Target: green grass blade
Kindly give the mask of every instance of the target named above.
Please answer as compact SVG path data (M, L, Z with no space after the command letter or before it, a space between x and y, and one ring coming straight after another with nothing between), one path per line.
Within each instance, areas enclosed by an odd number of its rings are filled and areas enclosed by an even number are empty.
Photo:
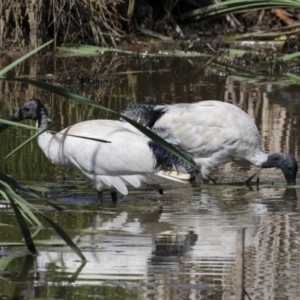
M43 229L40 227L38 228L31 234L32 238L33 238L38 235L38 233Z
M140 56L146 55L150 57L195 57L210 56L210 54L197 52L193 51L168 50L161 50L157 52L151 53L152 52L142 53L112 48L104 48L95 46L85 45L76 46L72 45L73 46L67 46L59 47L55 48L59 50L64 54L64 53L68 56L78 56L85 55L83 56L95 55L99 55L108 52L118 53L126 55L128 54L133 55L142 55ZM144 71L136 71L139 73Z
M300 77L292 73L285 73L284 76L288 78L292 83L296 83L298 84L300 80Z
M235 13L253 9L269 9L277 7L280 8L300 8L300 2L295 0L291 1L285 0L278 0L268 1L260 0L252 1L232 0L228 0L215 4L214 4L185 13L180 16L180 20L195 19L195 20L200 19L214 17L230 13Z
M0 124L6 124L12 126L16 126L28 129L36 129L36 127L20 123L18 123L16 122L3 119L0 118Z
M86 261L86 259L85 257L80 250L68 235L64 230L44 214L41 214L42 216L51 226L57 233L66 243L81 259L82 261Z
M28 188L30 191L34 191L44 193L49 193L53 191L53 189L51 188L40 186L28 186Z
M4 124L21 127L26 129L30 129L30 130L34 129L36 130L37 128L33 126L27 125L20 123L15 122L3 119L0 118L0 124ZM84 139L92 140L105 143L112 143L109 141L99 139L86 137L69 134L63 133L58 133L54 131L50 131L55 134L60 134L64 135L71 136ZM58 123L56 122L50 127L52 127ZM49 126L48 128L50 128Z
M19 183L13 179L9 177L2 173L0 173L0 180L6 183L10 186L21 191L29 194L34 197L39 198L40 198L37 194L31 191L32 190Z
M31 217L27 214L28 207L27 209L27 206L22 203L17 201L18 203L18 205L20 209L20 211L24 219L26 219L27 222L30 223L31 226L35 226L37 225L33 223L35 222L29 218ZM8 187L7 186L8 190L6 191L10 192L10 188ZM8 201L7 198L6 200ZM3 183L2 181L1 183Z
M36 226L36 224L34 224L34 221L30 219L29 215L27 214L28 210L30 211L27 206L22 203L18 203L19 208L21 213L23 217L30 225L31 226Z
M138 54L138 52L132 51L122 50L115 48L100 47L91 45L63 45L65 46L60 46L56 47L56 49L71 56L82 56L80 55L87 56L91 56L103 54L107 52L112 52L117 53L128 54L132 55L133 54Z
M15 203L14 200L9 197L7 191L8 193L7 187L6 187L0 183L0 193L11 205L14 211L15 215L23 236L27 247L30 252L34 254L38 254L36 249L30 233L29 228L28 228L24 218L18 207Z
M296 52L291 54L285 55L281 58L283 59L281 60L286 61L291 60L300 56L300 52Z
M28 203L18 195L14 193L14 191L10 189L5 185L0 182L0 192L6 200L11 203L13 202L14 207L12 206L16 214L20 227L24 225L26 229L21 228L27 247L31 247L30 241L26 228L27 228L30 236L29 228L28 230L26 223L20 211L14 202L15 200L23 209L23 203L27 204L28 206L32 208L42 216L65 242L83 261L86 261L85 257L64 230L58 225L40 211L36 208ZM28 207L24 208L27 215L31 216L32 219L36 219L36 218ZM19 215L21 215L20 223L19 220ZM41 227L43 225L38 221ZM17 207L17 214L15 209ZM25 222L25 225L22 223ZM12 200L10 198L15 199ZM27 246L27 242L29 243ZM27 249L33 249L29 248Z
M43 89L64 97L69 98L77 102L93 106L110 112L115 114L124 119L132 125L142 132L151 139L161 145L161 146L187 163L197 169L195 165L194 165L186 158L174 147L156 134L150 130L144 127L135 121L111 109L105 107L94 101L84 97L65 89L61 87L52 85L42 82L36 80L28 79L15 78L6 79L4 80L9 80L23 82L30 84Z
M2 181L0 181L1 185L5 187L6 189L6 194L17 202L18 205L22 208L22 212L27 215L26 219L31 223L33 223L29 220L31 220L38 226L42 227L42 225L41 223L32 212L29 208L30 207L34 207L22 198L11 189L11 187L4 182Z
M129 118L120 114L117 114L147 136L154 141L167 150L181 159L187 163L192 166L196 169L199 170L195 165L194 165L185 157L175 148L169 143L152 131L148 129L140 124Z
M88 105L90 105L98 108L103 109L115 114L120 115L120 114L94 101L79 95L61 87L53 85L43 82L31 79L19 78L7 78L3 79L0 79L1 80L5 80L22 82L30 84L40 88L48 91L54 93L63 97L72 99L74 101Z
M63 208L49 201L45 200L44 200L47 204L55 209L60 212L64 210Z
M2 77L9 71L22 62L31 56L47 46L53 42L53 40L52 40L48 42L35 49L31 51L27 54L16 60L6 67L4 69L0 70L0 77Z
M58 132L58 133L54 131L50 131L55 134L59 134L73 137L84 139L91 140L104 143L111 143L111 141L110 141L99 139L88 137L79 136L65 133L62 133Z
M7 155L1 160L0 159L0 164L2 163L26 145L37 137L57 124L57 122L55 122L46 128L42 130L40 130L35 134L17 147Z
M22 148L25 146L40 135L51 128L57 124L57 122L55 122L49 126L48 127L38 131L38 132L29 138L27 140L17 147L3 158L0 160L0 164L7 160L9 158ZM71 134L64 134L67 135L73 136L75 137L84 139L93 140L98 142L107 143L111 143L108 141L85 137L73 135ZM35 129L36 129L36 127L32 127Z
M8 256L2 256L0 260L0 273L1 273L6 270L6 269L10 262L12 262L16 257L16 255L11 254Z

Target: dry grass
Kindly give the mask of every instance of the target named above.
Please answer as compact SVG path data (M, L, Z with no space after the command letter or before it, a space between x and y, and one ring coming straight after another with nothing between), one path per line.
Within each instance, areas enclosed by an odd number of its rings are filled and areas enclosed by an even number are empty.
M119 13L126 10L124 5L123 0L32 0L28 1L10 0L0 0L0 50L19 48L25 48L32 49L37 47L48 40L54 37L56 42L60 44L65 43L71 43L78 44L82 43L103 46L112 46L116 47L118 40L124 36L120 23L126 19Z

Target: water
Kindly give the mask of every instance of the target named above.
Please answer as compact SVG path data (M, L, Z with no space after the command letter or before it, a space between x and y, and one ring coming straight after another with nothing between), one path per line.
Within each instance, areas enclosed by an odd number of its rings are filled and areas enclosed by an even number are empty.
M34 141L12 157L2 166L2 171L25 184L59 187L65 192L47 197L66 209L59 214L41 201L28 199L66 230L80 248L89 262L82 264L76 255L63 245L56 234L47 225L33 234L40 254L35 257L27 255L26 248L17 244L23 240L12 210L3 200L0 204L0 246L0 299L214 299L235 299L236 257L236 234L238 228L245 227L245 288L251 299L299 299L300 271L299 267L300 243L298 189L287 188L281 171L268 169L260 174L260 186L250 188L237 184L253 174L257 169L244 163L226 165L214 171L213 177L217 177L220 184L203 185L200 180L192 185L170 184L165 188L165 195L159 195L153 191L130 189L130 193L116 204L108 203L97 205L94 187L77 172L53 166L44 156ZM296 86L279 87L275 84L257 85L235 81L230 77L224 77L205 67L205 61L197 59L130 58L105 56L97 58L54 58L33 59L18 67L10 75L45 78L120 112L129 102L138 100L161 103L192 102L208 99L220 99L237 105L254 118L261 134L263 148L268 152L289 152L299 159L299 95ZM28 85L12 82L0 81L0 117L6 117L26 100L34 96L39 97L51 110L51 118L58 121L57 130L80 121L96 118L118 118L113 114L78 104ZM3 157L33 132L14 128L0 134L0 157Z

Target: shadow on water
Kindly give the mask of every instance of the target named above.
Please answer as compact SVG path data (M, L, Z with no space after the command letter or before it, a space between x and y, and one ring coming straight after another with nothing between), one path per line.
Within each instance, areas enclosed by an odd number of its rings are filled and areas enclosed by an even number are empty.
M0 207L0 227L1 239L0 260L0 299L40 298L81 299L91 298L112 299L235 299L235 271L236 233L238 228L245 227L245 288L252 299L298 299L300 241L298 188L284 188L284 179L280 170L264 170L260 175L261 186L249 188L238 184L254 173L256 168L243 163L226 165L216 170L213 175L222 184L216 185L202 185L200 181L187 185L173 184L166 186L164 195L159 195L150 190L133 190L117 204L107 203L97 204L94 187L75 171L52 166L34 142L13 156L4 166L4 172L29 185L43 185L57 187L57 192L46 197L66 209L62 212L56 212L41 202L31 200L50 217L66 230L83 252L88 261L85 265L78 261L78 257L62 244L53 231L45 227L36 233L35 240L39 248L39 254L35 257L27 255L24 247L20 245L21 237L12 209L3 202ZM220 99L237 105L254 118L261 135L263 148L268 152L288 152L299 158L299 114L296 87L256 86L212 74L202 66L206 63L200 59L118 57L114 56L102 56L90 59L76 58L48 58L29 62L18 67L12 75L33 77L64 86L120 112L129 102L139 100L158 103L193 102L205 99ZM24 84L0 81L0 117L7 116L26 99L35 96L41 98L51 109L51 118L59 121L58 130L76 122L96 118L116 118L106 112L83 106ZM2 157L32 133L21 129L11 129L0 135L0 153Z

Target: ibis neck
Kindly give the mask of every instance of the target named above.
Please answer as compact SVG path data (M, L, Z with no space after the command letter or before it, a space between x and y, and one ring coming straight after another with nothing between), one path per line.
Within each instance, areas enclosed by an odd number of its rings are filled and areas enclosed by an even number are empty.
M53 135L49 130L46 130L46 131L42 133L37 137L37 141L39 146L44 153L47 157L49 159L54 163L56 162L52 160L51 153L51 146ZM51 119L45 114L43 114L40 118L36 120L36 124L37 130L38 132L48 127L51 123Z
M280 153L276 153L268 156L266 161L261 165L261 168L281 168L283 159L283 155Z
M38 119L36 121L36 127L39 129L44 129L48 127L51 123L52 122L51 119L46 115L48 114L42 114L42 116Z
M266 161L261 165L261 168L277 168L281 169L286 179L288 184L291 184L291 180L286 177L288 177L290 176L287 176L286 169L284 165L284 161L283 156L281 153L276 153L268 156Z

